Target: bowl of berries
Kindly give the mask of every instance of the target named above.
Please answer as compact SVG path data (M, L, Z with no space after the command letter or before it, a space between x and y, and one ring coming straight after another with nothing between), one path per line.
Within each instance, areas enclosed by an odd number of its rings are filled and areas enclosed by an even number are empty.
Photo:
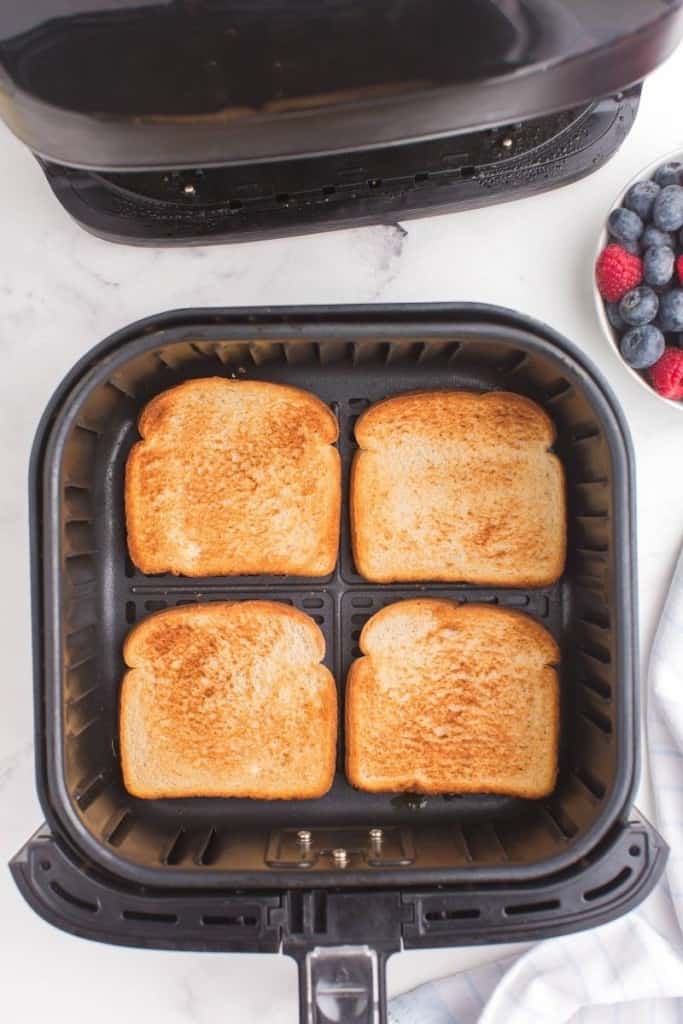
M595 268L596 295L598 314L606 334L630 371L648 390L679 409L683 409L683 153L676 153L645 168L628 184L609 214L600 239Z

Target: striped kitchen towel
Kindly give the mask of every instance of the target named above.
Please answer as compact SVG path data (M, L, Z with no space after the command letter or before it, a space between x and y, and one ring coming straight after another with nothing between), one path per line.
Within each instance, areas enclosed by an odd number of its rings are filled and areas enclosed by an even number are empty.
M539 942L520 955L507 958L424 985L389 1002L389 1024L563 1024L570 1021L582 1024L683 1024L683 557L681 553L651 652L648 681L647 745L655 803L655 825L672 848L663 880L640 908L618 920L587 932Z

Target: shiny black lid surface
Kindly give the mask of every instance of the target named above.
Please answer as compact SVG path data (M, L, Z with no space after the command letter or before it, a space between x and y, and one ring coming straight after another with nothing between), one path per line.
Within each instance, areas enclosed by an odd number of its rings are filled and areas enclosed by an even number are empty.
M620 0L619 4L587 0L242 0L24 0L0 5L0 108L13 129L36 151L61 162L94 167L147 167L267 159L420 137L531 116L605 94L642 78L672 47L682 30L679 0ZM610 52L620 47L618 61Z

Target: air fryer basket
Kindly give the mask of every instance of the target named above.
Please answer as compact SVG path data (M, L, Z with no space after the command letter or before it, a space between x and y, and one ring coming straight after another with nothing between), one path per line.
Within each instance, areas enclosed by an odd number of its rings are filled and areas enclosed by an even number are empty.
M448 882L527 879L564 868L593 848L627 809L636 769L633 481L627 434L611 396L584 363L545 329L493 308L436 306L317 310L180 312L134 325L96 349L77 369L49 412L35 455L36 514L41 519L42 599L37 610L44 644L37 678L44 806L50 819L91 862L138 883L201 887L243 885L266 887ZM139 801L123 789L118 755L117 708L122 642L131 625L159 608L190 602L266 596L293 604L312 614L326 635L327 661L342 691L363 622L379 607L418 592L523 609L547 625L561 645L562 733L558 784L552 798L531 802L491 796L417 798L359 793L348 785L342 771L343 735L335 784L328 796L316 801L182 800ZM496 589L454 585L373 585L356 575L349 547L346 493L355 417L371 402L402 391L434 387L505 388L524 393L545 405L558 427L557 450L567 470L570 552L565 575L556 586L536 590ZM125 458L136 437L136 418L149 397L187 377L208 375L284 381L315 391L338 414L345 483L341 553L337 571L324 581L277 578L190 579L140 575L126 558L122 487ZM369 849L366 835L372 826L385 830L381 850ZM348 866L336 866L329 852L339 846L348 850ZM303 851L296 835L303 828L312 832L311 848Z
M643 899L663 870L667 846L645 821L632 817L630 803L637 774L637 685L633 468L628 432L612 393L579 352L546 326L500 308L463 304L447 305L179 311L134 324L103 342L76 366L57 391L40 424L30 467L37 777L47 823L11 862L16 882L33 909L58 927L85 937L143 947L287 953L300 964L301 1022L353 1021L375 1024L386 1019L384 968L388 955L402 948L525 940L591 927L624 913ZM335 787L319 801L135 800L122 787L117 746L117 703L123 639L133 623L162 607L197 601L266 596L302 607L319 622L327 642L327 660L341 690L364 621L379 607L418 592L521 608L550 628L561 646L562 725L559 778L551 798L532 802L489 796L438 798L361 794L347 785L342 770L342 735ZM337 570L323 581L277 578L190 579L140 575L126 557L122 491L123 469L141 408L152 395L186 378L210 375L292 382L318 394L338 415L345 490L341 549ZM368 404L387 395L420 388L514 389L543 404L555 421L568 484L569 550L566 571L557 586L526 591L443 585L373 585L356 575L349 546L347 500L354 420Z

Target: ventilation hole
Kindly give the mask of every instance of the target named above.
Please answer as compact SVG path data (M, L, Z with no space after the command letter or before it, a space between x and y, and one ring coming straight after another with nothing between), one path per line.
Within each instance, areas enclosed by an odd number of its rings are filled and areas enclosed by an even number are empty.
M75 430L85 433L86 435L90 435L90 439L95 439L99 437L99 432L96 428L87 425L83 423L77 423L75 426Z
M615 877L602 885L589 890L584 893L584 900L590 902L599 899L612 893L623 885L629 879L633 872L630 867L624 867Z
M594 724L602 732L606 735L612 734L612 722L605 714L593 707L585 707L582 712L583 717Z
M356 613L351 616L351 623L354 625L364 625L368 618L368 614Z
M596 610L592 610L589 612L585 612L579 620L588 625L594 626L600 629L605 630L610 628L610 621L608 613L606 611Z
M576 550L580 553L590 556L591 555L605 555L609 549L607 543L596 543L590 544L585 542L577 546Z
M591 794L598 799L602 799L606 791L604 784L596 778L585 768L576 772L576 776Z
M554 824L565 838L570 839L574 837L578 831L578 826L565 812L562 807L558 805L546 806L545 811Z
M327 185L322 188L323 195L328 196L335 194L336 190L335 186L331 185Z
M291 196L287 193L280 193L275 196L277 202L283 205L289 204L292 200Z
M136 622L136 606L134 601L127 601L125 607L125 614L126 622L130 624Z
M110 776L108 772L102 772L96 776L86 784L76 789L75 799L80 809L84 811L102 794L109 784Z
M637 845L631 845L628 851L631 857L636 857L640 856L641 850Z
M99 906L97 903L84 899L73 894L64 889L57 881L51 881L50 886L51 890L62 900L79 909L91 913L97 913L99 910Z
M464 829L460 829L460 834L464 855L468 862L472 862L474 859L473 851L470 842L470 838Z
M202 924L208 926L239 927L255 927L258 923L258 917L251 915L238 915L234 916L224 915L202 915L201 920Z
M360 649L356 644L351 650L351 654L353 658L357 658L361 656L362 653Z
M167 608L167 602L163 600L147 600L144 606L146 611L150 612L154 612L162 610Z
M534 914L559 909L560 905L560 901L555 899L529 903L512 905L504 907L504 913L509 916Z
M294 934L303 934L303 894L299 892L290 892L289 897L289 924L290 932Z
M67 738L71 739L75 739L81 736L90 728L101 720L99 714L97 714L69 732Z
M352 607L361 608L367 608L372 607L373 603L372 598L366 597L357 596L352 598L351 603Z
M188 836L184 828L181 828L174 838L165 854L162 858L162 863L171 866L178 864L186 856L188 847Z
M370 404L368 399L364 398L352 398L348 400L350 408L358 409L359 408L365 408Z
M78 586L96 579L92 557L88 555L67 554L65 557L67 574L70 582L73 586Z
M316 614L314 614L310 616L313 620L315 622L320 625L322 625L325 621L325 620L324 616Z
M351 637L353 640L357 640L360 638L361 632L360 630L353 630L351 633Z
M90 506L89 489L73 485L65 486L64 493L64 497L66 513L70 522L89 522L92 518L92 514Z
M127 578L131 578L135 576L135 568L132 562L128 556L126 556L125 561L125 575Z
M428 172L419 172L414 175L414 180L415 184L421 184L429 180L430 176Z
M550 402L559 399L568 394L571 389L570 383L565 378L560 378L549 386L546 391L546 401Z
M604 664L611 664L611 655L608 649L602 645L594 642L585 642L582 646L582 651L590 657Z
M130 910L124 910L121 915L125 920L130 921L165 924L174 925L178 923L178 915L173 913L150 912Z
M467 179L471 179L475 177L477 172L476 166L472 165L466 165L461 168L460 174L462 178Z
M520 351L514 351L506 357L502 359L498 367L498 371L504 375L513 373L519 369L527 360L527 354Z
M611 699L612 694L611 687L606 683L595 678L591 677L583 679L583 686L600 697L606 700Z
M189 598L184 599L176 600L175 604L177 607L182 606L191 605L197 603L197 598Z
M318 608L323 607L324 601L320 598L304 598L302 601L302 606L305 608Z
M491 599L492 603L501 603L507 606L511 606L524 607L530 605L530 597L526 594L514 594L504 594L499 598L495 596Z
M230 200L228 204L228 209L232 211L238 211L242 209L243 205L242 201L238 200Z
M110 845L116 847L120 845L132 829L134 818L130 811L125 810L111 829L105 836L105 841Z
M570 435L573 443L579 443L599 436L599 430L594 424L583 424L585 425L580 425L573 429Z
M456 910L445 910L429 911L424 914L425 920L429 922L441 921L477 919L481 916L481 910L474 908L464 908Z
M596 478L581 480L576 480L575 483L576 486L606 486L608 482L607 478L603 477L596 477Z
M47 871L51 869L51 862L48 860L41 860L40 863L40 867L43 871Z
M316 890L312 893L313 907L313 931L318 934L323 934L327 932L327 894L322 891Z
M215 829L211 828L208 833L207 837L196 858L197 863L204 866L210 865L215 863L218 857L219 840Z
M382 187L382 180L374 178L368 180L367 183L368 188L372 189L376 189Z

